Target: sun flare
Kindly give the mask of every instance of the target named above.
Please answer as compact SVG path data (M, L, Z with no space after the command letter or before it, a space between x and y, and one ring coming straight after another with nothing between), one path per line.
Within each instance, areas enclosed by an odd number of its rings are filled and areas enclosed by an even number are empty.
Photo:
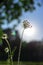
M31 27L33 28L29 28L25 29L24 34L26 36L34 36L34 35L36 31L35 27Z

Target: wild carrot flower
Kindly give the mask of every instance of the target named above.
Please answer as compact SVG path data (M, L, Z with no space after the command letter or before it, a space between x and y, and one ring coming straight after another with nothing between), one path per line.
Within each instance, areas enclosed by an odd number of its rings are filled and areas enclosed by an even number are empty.
M22 42L24 31L26 28L31 28L32 27L30 23L26 20L23 21L23 26L24 28L22 34L20 45L19 49L18 60L18 65L19 65L20 58L21 50Z
M32 27L30 23L26 20L24 20L23 22L23 26L26 30L26 28L31 28Z

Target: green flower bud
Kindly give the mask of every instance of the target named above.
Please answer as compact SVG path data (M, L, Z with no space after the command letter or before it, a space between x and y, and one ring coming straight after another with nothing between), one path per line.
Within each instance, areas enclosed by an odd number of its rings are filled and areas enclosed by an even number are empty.
M9 52L9 48L7 47L4 49L7 54Z
M3 34L2 39L7 39L8 38L7 34Z

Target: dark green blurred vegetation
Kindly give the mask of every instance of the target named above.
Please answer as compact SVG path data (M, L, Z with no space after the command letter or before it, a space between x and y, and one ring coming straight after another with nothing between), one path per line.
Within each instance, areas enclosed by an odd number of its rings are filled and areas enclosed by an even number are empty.
M43 65L43 62L20 62L20 64L19 65ZM4 61L2 61L1 60L0 65L9 65L11 64ZM17 65L17 62L16 61L12 63L14 63L14 65Z
M43 65L43 62L20 62L20 64L19 65ZM11 64L4 61L2 61L1 60L0 65L9 65ZM14 65L17 65L17 62L16 61L12 63L14 63Z
M26 41L22 42L22 46L20 60L23 61L35 61L33 62L39 61L43 61L43 40L39 41L32 41L28 43L24 42ZM11 29L7 29L2 31L8 35L8 41L10 42L11 50L14 50L15 47L17 47L14 53L13 57L13 61L17 61L18 59L18 54L20 42L22 40L20 40L18 32L16 30L16 36L11 35ZM4 60L2 61L6 60L7 62L8 57L8 53L5 53L4 49L8 47L8 46L5 40L2 39L3 43L3 44L0 45L0 61Z

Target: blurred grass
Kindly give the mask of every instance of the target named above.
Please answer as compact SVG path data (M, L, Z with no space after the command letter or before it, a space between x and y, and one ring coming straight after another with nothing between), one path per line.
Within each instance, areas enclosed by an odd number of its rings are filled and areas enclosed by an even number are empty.
M43 65L43 62L20 62L20 64L18 65ZM12 64L5 61L0 61L0 65L9 65ZM17 65L17 62L13 62L13 65Z

